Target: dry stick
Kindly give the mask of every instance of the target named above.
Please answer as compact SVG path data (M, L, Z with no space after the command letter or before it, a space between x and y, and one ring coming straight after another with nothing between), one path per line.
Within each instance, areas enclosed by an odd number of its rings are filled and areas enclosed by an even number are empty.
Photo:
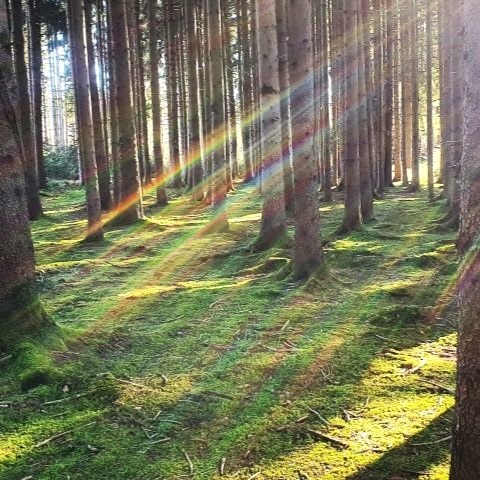
M252 480L258 477L261 473L262 472L258 472L250 476L247 480Z
M155 416L153 418L152 422L156 422L161 414L162 412L162 410L159 410Z
M284 324L280 330L280 332L284 332L285 330L288 326L290 322L290 319L288 319Z
M311 408L308 408L308 412L309 411L317 416L321 421L327 425L329 425L329 423L318 411Z
M91 391L63 398L42 403L41 406L45 406L50 405L57 404L69 401L78 399L95 393L99 390L97 389Z
M336 445L337 445L343 448L349 448L350 445L343 441L339 439L325 434L316 430L308 429L307 428L307 432L308 432L322 440L324 440Z
M227 460L224 456L221 460L219 471L219 472L222 477L224 474L225 467L226 461Z
M438 383L425 379L419 379L423 382L434 386L445 392L450 394L455 395L455 391L452 389L448 387Z
M190 475L193 475L194 471L194 467L190 457L188 453L183 449L182 448L182 452L184 456L188 463L189 467Z
M34 446L34 448L38 448L45 445L49 444L49 443L65 436L81 428L85 428L94 424L95 424L95 422L91 422L87 424L64 432L63 432L53 435L50 437L38 443Z
M10 360L13 356L14 355L8 355L6 356L5 356L1 358L0 359L0 364L4 363Z
M166 443L172 440L171 439L170 437L166 437L161 439L159 439L148 443L151 445L163 443Z
M448 441L452 439L452 435L449 435L449 436L442 438L441 439L429 442L415 443L410 444L413 446L424 446L436 444Z

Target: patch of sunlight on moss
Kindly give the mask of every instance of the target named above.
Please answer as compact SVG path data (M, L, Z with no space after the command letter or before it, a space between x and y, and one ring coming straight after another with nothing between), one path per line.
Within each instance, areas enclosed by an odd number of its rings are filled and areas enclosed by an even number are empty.
M371 284L367 285L361 290L363 294L388 293L386 294L397 294L398 296L414 294L414 290L420 282L428 280L431 275L431 271L418 271L409 275L408 279L389 280L386 284Z
M336 251L352 251L359 250L362 252L374 252L382 249L382 246L369 241L363 241L350 239L341 239L334 242L334 247Z
M25 446L33 443L33 439L32 435L24 434L16 433L18 434L2 435L0 437L0 472L2 467L2 463L6 464L14 461L25 452Z
M261 219L261 215L260 213L256 213L254 214L249 214L238 217L233 217L228 220L232 223L246 223L259 221Z

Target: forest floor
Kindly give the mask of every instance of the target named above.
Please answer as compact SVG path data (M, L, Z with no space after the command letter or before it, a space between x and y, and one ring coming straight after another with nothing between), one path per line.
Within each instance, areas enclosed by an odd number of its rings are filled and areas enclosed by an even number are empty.
M107 230L105 241L97 246L79 243L85 228L84 195L80 189L66 188L45 199L46 217L33 225L38 267L38 282L45 308L62 330L62 343L53 334L42 339L43 349L31 342L23 344L22 365L15 359L0 358L0 479L143 480L193 478L371 480L447 479L454 385L456 325L448 310L457 262L452 234L435 231L432 223L443 215L441 205L430 206L423 194L412 195L393 188L383 201L376 201L376 219L361 231L339 239L329 238L342 219L342 202L322 205L322 219L330 277L319 284L297 285L286 276L291 251L287 248L256 254L248 252L259 226L260 201L252 186L241 186L230 197L231 234L205 235L202 229L209 219L210 209L192 205L187 197L174 198L166 209L151 207L152 198L147 199L147 220L129 228ZM21 392L18 371L29 361L33 369L44 366L51 382Z

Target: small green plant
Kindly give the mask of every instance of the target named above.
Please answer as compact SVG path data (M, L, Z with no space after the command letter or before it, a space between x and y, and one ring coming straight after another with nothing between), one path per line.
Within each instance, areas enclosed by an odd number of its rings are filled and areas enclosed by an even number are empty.
M79 172L78 171L78 150L76 146L69 146L65 147L49 147L45 153L45 167L48 178L66 180L74 180L78 179Z

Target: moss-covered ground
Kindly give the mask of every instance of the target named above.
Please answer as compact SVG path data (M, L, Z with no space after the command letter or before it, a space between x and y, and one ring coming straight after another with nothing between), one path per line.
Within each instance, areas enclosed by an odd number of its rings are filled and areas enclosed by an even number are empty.
M38 265L38 284L45 308L62 330L64 343L45 337L42 349L25 343L21 354L22 362L43 363L52 370L48 384L22 391L17 356L0 358L0 479L143 480L193 478L370 480L447 479L452 415L455 356L455 320L448 312L456 263L453 234L437 232L431 224L442 215L442 207L429 205L424 197L391 190L384 201L376 201L376 219L361 231L339 239L330 237L341 222L342 202L322 206L322 217L330 275L326 280L306 285L292 283L287 273L292 251L286 248L253 255L249 250L259 226L260 204L253 187L239 187L230 200L231 233L205 236L203 228L209 219L209 209L192 204L187 197L177 197L163 210L151 206L152 199L147 199L147 220L129 228L107 230L105 242L97 245L79 243L86 224L82 190L67 188L45 199L46 217L33 225Z

